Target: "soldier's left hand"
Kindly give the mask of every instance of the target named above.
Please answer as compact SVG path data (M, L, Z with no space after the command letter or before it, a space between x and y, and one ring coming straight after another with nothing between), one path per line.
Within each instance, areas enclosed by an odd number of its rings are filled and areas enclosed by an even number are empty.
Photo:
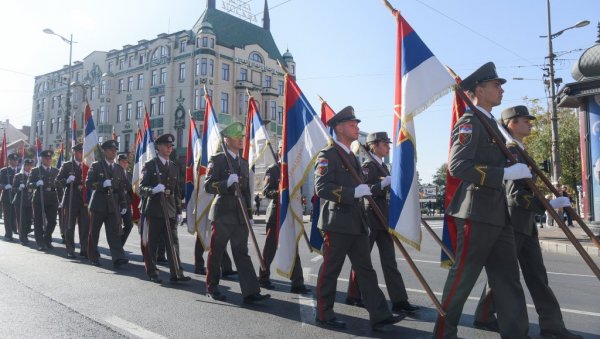
M4 186L4 189L8 190L12 189L12 185L8 184Z
M183 219L183 218L182 214L177 214L177 225L180 225L182 223Z
M19 191L22 191L25 187L25 185L24 184L20 184L19 187Z
M391 176L386 176L381 182L381 188L384 188L390 185L391 184L391 180L392 180Z
M127 209L126 208L122 208L120 213L121 215L125 215L127 211Z

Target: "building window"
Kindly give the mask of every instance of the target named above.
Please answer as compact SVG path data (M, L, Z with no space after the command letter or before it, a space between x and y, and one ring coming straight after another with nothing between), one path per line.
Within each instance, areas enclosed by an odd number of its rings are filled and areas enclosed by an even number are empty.
M240 94L239 97L239 110L238 114L240 115L247 114L249 97L248 96L247 94Z
M195 65L194 72L195 76L199 76L200 74L200 60L201 59L197 58L195 60Z
M145 55L144 53L140 53L139 58L139 65L142 65L145 61Z
M278 108L278 118L277 120L278 124L283 124L283 108L284 107L280 106Z
M208 37L204 36L206 37L202 37L202 47L208 47Z
M57 118L57 122L56 129L57 133L59 133L61 129L62 123L62 118L60 117Z
M271 101L270 104L271 119L269 120L275 120L276 118L277 102L275 101Z
M127 103L126 106L126 121L130 121L132 116L132 103Z
M179 41L179 51L180 53L184 53L186 50L186 48L187 40L184 39Z
M94 86L91 87L90 100L93 101L95 99L96 95L96 87Z
M128 61L128 67L132 67L134 62L134 56L132 55L130 55Z
M185 63L181 63L179 66L179 80L180 82L185 81L186 73L186 65Z
M161 68L160 79L160 84L165 84L166 82L167 73L166 68Z
M54 109L55 107L57 98L54 96L52 98L51 109Z
M279 95L282 96L284 95L284 83L281 79L280 81L279 79L278 84Z
M254 52L250 54L250 60L253 61L260 63L264 63L262 56L256 52Z
M138 90L139 90L143 89L144 85L144 74L139 74L138 77Z
M270 88L272 85L272 77L268 75L265 75L264 80L264 87Z
M215 40L214 38L210 38L210 48L213 48L214 50Z
M213 77L214 71L214 60L212 59L208 59L208 73L210 77Z
M201 61L201 74L202 76L206 76L207 74L207 58L202 58Z
M100 94L101 96L105 96L106 94L106 82L107 81L103 80L101 82L100 90Z
M53 133L54 131L55 119L53 118L50 119L49 133Z
M140 120L142 118L143 114L143 102L141 101L137 101L136 104L136 120Z
M248 76L247 69L245 68L241 68L240 71L240 80L245 81L247 81Z
M131 76L129 77L128 78L127 91L130 92L133 90L133 77Z
M156 112L156 106L157 102L156 97L152 97L151 99L150 97L150 110L149 114L150 116L154 116Z
M78 82L79 82L80 76L80 72L76 72L75 77L75 81Z
M117 122L121 122L123 117L123 106L124 105L120 104L118 105L117 106L117 111L116 116Z
M193 106L194 110L196 110L200 109L200 107L202 99L202 90L200 89L195 89L194 94L194 102Z
M108 121L107 117L107 113L105 109L105 106L100 106L99 121L100 124L106 124Z
M165 112L165 96L160 96L159 98L159 102L158 115L163 115Z
M161 58L167 58L168 56L168 48L165 46L161 46L160 52Z
M229 65L224 63L222 65L222 80L227 81L229 81Z
M111 61L109 62L108 63L108 68L107 66L108 70L107 70L110 74L112 71L113 62Z
M46 107L46 98L42 98L42 108L41 106L42 111L44 111Z
M122 70L124 67L124 62L125 62L124 58L121 58L119 61L119 70Z
M222 92L221 95L221 112L224 113L228 113L228 93Z
M124 89L124 79L119 79L118 82L118 93L121 93Z
M157 79L158 73L157 75L157 70L152 70L151 73L151 86L155 86L157 83Z
M130 139L131 135L129 134L125 134L125 138L124 139L125 141L124 146L124 150L125 152L129 152L130 148Z

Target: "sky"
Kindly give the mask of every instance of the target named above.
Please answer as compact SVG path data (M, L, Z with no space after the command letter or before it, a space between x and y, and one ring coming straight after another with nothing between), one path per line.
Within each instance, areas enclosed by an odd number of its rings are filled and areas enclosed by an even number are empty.
M396 31L394 18L380 0L269 0L272 33L281 53L289 48L297 65L297 82L315 109L319 109L319 94L337 111L348 105L352 105L362 122L359 127L366 132L386 131L391 135L393 115ZM153 39L156 35L192 28L206 6L206 0L131 0L77 1L4 0L0 14L0 30L3 34L3 51L0 55L0 120L9 119L14 126L30 125L34 76L53 71L68 63L69 47L57 37L42 32L46 27L66 37L73 33L73 60L81 60L92 52L120 49L127 44L135 45L141 39ZM488 61L495 62L499 75L507 79L503 101L492 113L499 116L502 109L524 103L524 97L538 100L545 107L547 98L542 76L548 53L548 40L538 36L548 33L546 0L530 0L478 1L472 0L390 0L441 62L451 67L463 78ZM597 24L600 20L600 0L553 0L551 4L552 33L556 32L583 20L592 21L588 26L567 31L553 40L556 63L556 77L562 78L564 83L574 82L570 70L583 51L592 46L598 38ZM447 159L452 94L448 94L415 118L418 161L416 165L423 183L430 182L433 174ZM264 0L242 0L248 4L261 26ZM223 0L217 0L217 9L223 9Z

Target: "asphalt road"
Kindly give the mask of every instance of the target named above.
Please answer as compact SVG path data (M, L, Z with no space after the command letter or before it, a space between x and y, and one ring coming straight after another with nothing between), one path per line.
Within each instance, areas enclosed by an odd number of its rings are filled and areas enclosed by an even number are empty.
M305 244L300 241L300 254L307 284L313 289L313 293L302 296L289 293L289 281L276 275L271 276L277 287L276 291L264 291L272 294L273 298L261 305L248 306L242 305L239 284L235 279L222 281L222 290L227 297L227 302L215 302L205 296L205 277L193 273L193 258L194 238L183 225L179 230L183 267L194 280L184 285L172 285L167 282L160 285L149 282L145 275L139 248L139 236L134 231L125 247L131 260L130 264L119 270L112 269L104 233L101 237L102 267L91 266L86 260L70 260L65 257L64 245L59 245L50 253L39 252L31 246L25 247L16 242L0 241L0 338L107 338L130 337L155 338L242 337L297 338L328 337L335 338L358 337L430 338L437 312L404 259L397 254L400 269L403 275L411 303L421 306L421 311L414 317L406 319L397 325L388 327L385 333L371 332L366 310L343 304L350 269L347 261L338 282L338 295L335 310L348 325L345 331L335 331L314 325L315 309L314 288L321 259L317 254L309 253ZM567 327L587 338L600 338L600 284L580 257L548 253L544 253L551 285L560 302ZM421 251L408 250L435 294L440 298L447 271L439 267L439 249L424 231ZM474 308L486 281L482 275L465 306L458 335L467 338L499 338L498 334L472 329ZM526 291L531 336L538 337L537 314ZM380 284L386 293L377 252L374 250L372 258L379 277ZM261 247L264 240L264 224L257 220L255 232ZM441 229L440 222L433 221L429 224L439 233ZM163 279L168 281L168 267L162 267ZM250 245L250 251L256 270L259 265ZM54 239L59 238L58 227Z

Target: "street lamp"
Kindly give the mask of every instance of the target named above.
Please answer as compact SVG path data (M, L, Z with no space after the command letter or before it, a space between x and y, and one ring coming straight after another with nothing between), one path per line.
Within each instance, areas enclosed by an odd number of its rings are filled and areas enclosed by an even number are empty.
M47 28L43 30L44 33L57 36L62 39L65 43L69 44L69 64L68 68L69 78L67 81L66 108L64 123L65 129L65 159L67 159L69 150L71 149L69 144L71 139L69 131L71 122L70 120L71 116L71 82L73 77L72 74L72 56L73 36L74 35L70 34L70 38L68 39L54 32L50 29Z
M551 145L552 167L552 181L554 185L558 184L561 173L561 164L559 152L558 124L557 111L557 107L555 99L556 93L555 87L554 58L556 57L553 52L552 39L556 38L566 31L570 29L583 27L588 25L590 22L586 20L581 21L574 25L561 30L555 33L552 33L551 24L550 0L547 0L547 12L548 34L547 36L539 36L548 38L548 45L549 53L547 58L549 59L549 77L550 101L551 131L552 138Z

